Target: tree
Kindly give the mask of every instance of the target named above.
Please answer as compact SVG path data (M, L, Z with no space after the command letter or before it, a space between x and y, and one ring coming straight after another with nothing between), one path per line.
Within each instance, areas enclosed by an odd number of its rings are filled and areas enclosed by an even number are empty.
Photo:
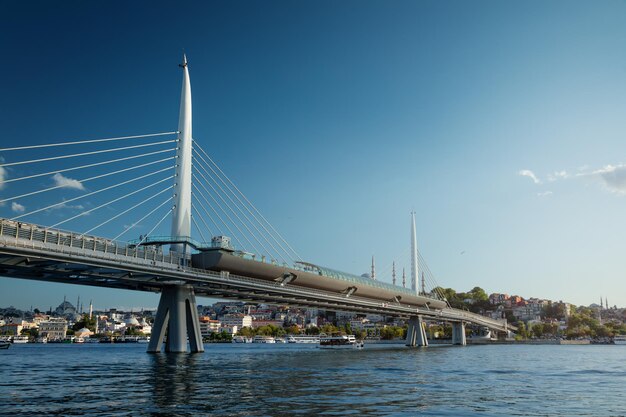
M319 335L320 333L321 332L319 327L315 326L311 326L311 327L306 328L305 333L307 335Z

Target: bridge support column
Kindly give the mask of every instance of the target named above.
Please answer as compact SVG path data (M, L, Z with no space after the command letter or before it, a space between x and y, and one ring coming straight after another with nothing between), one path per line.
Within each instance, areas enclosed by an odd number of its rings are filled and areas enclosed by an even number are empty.
M464 321L459 323L452 323L452 345L459 345L464 346L467 344L465 330L465 325Z
M409 320L406 341L406 345L411 347L420 346L424 347L428 346L428 342L422 316L412 316Z
M185 285L175 285L163 287L148 349L148 353L156 353L161 351L162 344L167 330L167 336L165 346L165 352L187 352L187 335L189 338L190 352L205 352L200 331L195 295L192 287Z

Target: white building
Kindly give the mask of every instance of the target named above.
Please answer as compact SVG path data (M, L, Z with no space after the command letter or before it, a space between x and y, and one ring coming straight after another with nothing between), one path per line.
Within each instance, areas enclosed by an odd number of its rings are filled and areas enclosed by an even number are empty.
M238 314L225 314L221 320L222 326L227 327L237 326L238 330L244 327L252 327L252 318L250 315Z

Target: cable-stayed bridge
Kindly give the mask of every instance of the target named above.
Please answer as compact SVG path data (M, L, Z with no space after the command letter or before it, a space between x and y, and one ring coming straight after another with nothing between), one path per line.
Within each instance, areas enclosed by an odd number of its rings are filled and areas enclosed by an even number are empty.
M414 212L411 218L410 287L406 286L406 272L402 273L402 285L397 285L396 264L392 265L392 284L377 279L373 259L371 277L357 276L304 261L192 136L191 87L186 59L182 63L183 79L178 131L100 139L0 148L0 203L13 211L13 217L0 219L0 276L144 291L161 292L161 297L148 351L160 351L167 331L165 350L176 352L187 351L187 337L192 352L203 351L195 300L197 295L386 315L409 319L407 345L428 345L423 319L443 320L453 322L453 343L465 344L465 322L504 332L514 329L505 322L450 308L417 248ZM133 240L122 240L141 228L148 232ZM77 194L70 197L48 197L60 192Z

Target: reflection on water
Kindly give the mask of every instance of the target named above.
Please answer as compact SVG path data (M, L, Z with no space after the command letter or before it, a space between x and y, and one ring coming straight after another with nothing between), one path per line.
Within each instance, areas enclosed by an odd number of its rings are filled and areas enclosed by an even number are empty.
M205 354L146 354L142 345L95 345L79 346L65 345L15 345L0 354L0 415L23 416L39 415L204 416L214 415L251 416L327 415L331 416L358 415L376 416L389 415L626 415L626 406L619 400L626 390L626 346L496 346L407 348L401 347L367 346L363 351L329 351L301 345L207 345Z
M164 408L181 406L193 403L193 396L196 392L197 365L196 357L199 356L194 354L172 353L157 354L149 355L151 362L151 372L147 377L151 384L153 385L152 392L153 399L156 407Z

